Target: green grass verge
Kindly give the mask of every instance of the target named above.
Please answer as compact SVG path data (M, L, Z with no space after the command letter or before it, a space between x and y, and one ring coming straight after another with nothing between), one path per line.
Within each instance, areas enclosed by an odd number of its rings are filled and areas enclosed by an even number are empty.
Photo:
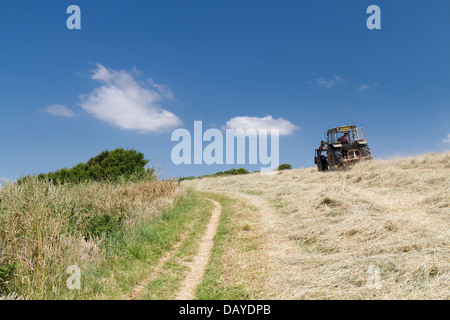
M217 233L215 237L215 242L210 261L207 268L202 282L197 289L196 294L196 299L203 300L238 300L251 299L250 295L245 286L236 284L228 281L224 278L225 270L224 271L225 259L225 255L227 250L231 245L231 238L237 227L232 223L232 217L235 212L234 207L236 200L224 197L220 195L208 193L204 195L219 202L222 206L222 212Z
M185 232L192 232L179 250L190 245L190 238L194 238L198 232L201 232L201 226L206 225L206 214L211 211L211 205L194 192L189 191L185 197L181 199L171 208L166 210L158 217L152 220L135 225L125 233L121 232L112 235L108 240L109 260L100 268L93 269L90 274L86 274L84 282L86 283L82 298L96 298L101 297L109 299L121 299L123 294L129 292L145 278L163 255L177 243ZM168 291L160 284L156 297L152 294L146 298L164 298L163 292ZM114 276L113 285L101 286L110 276ZM152 287L149 292L153 292Z
M149 283L146 289L146 293L143 298L145 299L160 300L174 299L176 293L180 287L183 280L189 270L186 266L186 262L191 261L197 252L201 238L206 230L207 225L210 219L213 208L212 203L208 200L201 196L197 195L197 204L194 209L195 210L195 214L191 223L192 229L180 247L176 252L173 257L166 262L161 270L154 280Z

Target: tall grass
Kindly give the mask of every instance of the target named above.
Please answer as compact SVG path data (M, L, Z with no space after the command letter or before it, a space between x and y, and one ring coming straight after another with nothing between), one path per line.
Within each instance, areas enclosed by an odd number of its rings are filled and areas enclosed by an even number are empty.
M177 186L177 182L171 181L106 183L92 182L72 185L68 184L56 186L48 181L40 181L36 178L27 178L18 183L6 183L0 190L0 296L16 295L26 299L40 299L89 298L78 290L69 290L65 284L69 276L66 272L68 266L75 265L82 269L84 274L93 276L117 258L117 252L123 245L123 239L142 223L151 221L161 214L163 208L168 208L185 194Z

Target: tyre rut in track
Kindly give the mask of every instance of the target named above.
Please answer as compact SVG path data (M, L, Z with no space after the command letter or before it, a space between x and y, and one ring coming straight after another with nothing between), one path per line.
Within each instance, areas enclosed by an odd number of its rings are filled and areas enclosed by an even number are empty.
M211 202L215 205L206 231L201 240L197 254L193 258L192 262L188 264L190 270L176 296L175 300L190 300L194 299L196 290L199 284L201 283L211 256L212 250L214 246L214 238L217 232L218 226L219 226L222 209L221 205L217 202L210 199Z

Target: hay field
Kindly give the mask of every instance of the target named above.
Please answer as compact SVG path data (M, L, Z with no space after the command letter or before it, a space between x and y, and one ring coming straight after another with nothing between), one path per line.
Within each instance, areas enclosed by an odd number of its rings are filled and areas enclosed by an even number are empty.
M182 182L183 186L206 192L212 192L243 200L255 208L259 217L248 232L257 234L262 243L256 263L264 270L261 298L274 299L450 299L450 152L425 154L420 156L387 160L373 160L357 164L348 171L318 173L316 168L294 169L267 176L256 173L251 175L200 179ZM231 261L230 264L246 264L246 261ZM247 261L254 266L255 261Z

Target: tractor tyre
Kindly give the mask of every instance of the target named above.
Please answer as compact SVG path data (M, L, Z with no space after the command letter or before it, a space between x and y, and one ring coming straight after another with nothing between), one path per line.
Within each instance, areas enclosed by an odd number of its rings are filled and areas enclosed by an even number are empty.
M342 163L341 162L343 158L341 149L332 149L328 151L328 159L329 165L331 170L334 170L334 167L340 163Z
M366 157L371 155L371 152L369 147L366 143L365 145L361 145L360 147L361 155L362 157Z
M323 171L322 166L322 162L321 164L320 158L317 162L317 167L319 172Z
M342 150L338 149L334 149L336 150L333 150L333 161L334 163L332 164L336 165L340 164L343 158Z

